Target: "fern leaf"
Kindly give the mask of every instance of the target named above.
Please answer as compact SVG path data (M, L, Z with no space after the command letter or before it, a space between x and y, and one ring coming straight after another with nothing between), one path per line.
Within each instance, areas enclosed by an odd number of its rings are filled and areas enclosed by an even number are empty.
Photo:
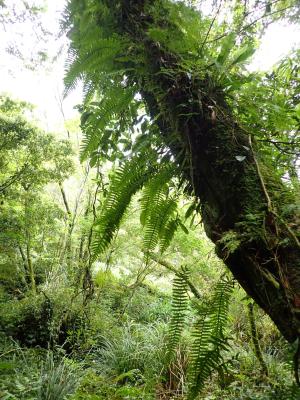
M91 42L86 48L86 52L82 54L74 49L70 50L66 65L67 73L64 80L65 86L65 96L76 86L77 82L85 77L91 80L92 77L97 77L96 73L101 63L101 68L102 72L107 71L111 71L115 69L115 58L122 53L122 42L114 37L110 38L104 39L98 38L98 40Z
M88 115L82 119L82 128L84 135L81 147L81 161L85 160L89 155L100 148L106 146L114 131L113 129L108 129L112 126L112 122L116 121L121 114L127 110L134 97L134 89L129 89L119 86L111 86L104 92L102 101L96 102L92 102L90 105L86 106L86 110L84 116Z
M222 353L228 349L228 341L225 335L225 331L228 315L228 308L233 289L233 284L231 279L227 278L221 278L215 288L213 296L208 305L201 310L199 319L195 325L193 334L194 340L191 350L191 360L190 375L191 387L188 396L189 400L195 399L203 387L206 380L208 379L212 372L222 365L223 361Z
M157 202L157 200L163 193L167 192L167 185L171 179L174 173L169 165L162 168L145 186L141 200L141 213L140 218L142 225L145 225L151 214L153 209L153 205Z
M97 258L108 246L111 242L130 203L132 197L143 185L149 178L154 168L149 161L151 158L151 153L138 156L124 162L115 172L111 180L107 196L103 205L100 215L95 222L94 231L94 239L92 245L93 255L93 259Z
M173 281L172 298L172 306L171 319L169 327L169 337L167 350L170 358L173 356L180 339L184 326L185 319L186 313L188 306L188 295L187 291L188 289L187 278L189 273L187 269L183 269L182 272L175 276Z
M143 245L145 250L146 264L148 261L149 253L155 249L156 245L158 245L161 240L164 245L164 249L166 246L170 242L173 237L168 235L173 235L174 231L166 228L170 220L173 219L175 213L177 209L177 203L176 199L169 197L164 197L163 192L154 205L151 213L146 221L144 228L144 232Z
M140 219L144 229L144 234L143 243L145 251L146 263L148 262L148 255L159 243L160 245L161 252L165 251L170 243L179 224L177 212L177 200L175 195L171 196L169 188L172 179L174 175L174 169L167 163L160 166L158 173L150 180L146 184L141 197L141 212Z
M175 233L180 225L180 221L178 216L174 217L176 218L171 218L165 225L163 229L163 231L160 237L160 253L164 253L169 246L173 238Z

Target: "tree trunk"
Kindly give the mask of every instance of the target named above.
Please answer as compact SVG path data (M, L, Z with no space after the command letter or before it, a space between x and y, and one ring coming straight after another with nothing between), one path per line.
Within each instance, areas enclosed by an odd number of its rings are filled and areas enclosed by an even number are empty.
M72 262L73 255L72 240L72 236L74 228L75 222L75 215L73 216L70 208L69 205L65 191L61 182L59 182L59 186L66 211L66 217L67 231L66 233L64 246L62 254L61 253L60 263L64 263L63 262L66 256L66 261L68 268L68 272L70 273Z
M30 241L30 237L27 237L26 250L26 254L27 258L28 268L30 280L31 289L34 294L36 293L36 288L35 273L33 265L31 256Z
M30 274L28 268L27 260L24 252L20 244L18 244L18 248L22 259L23 265L23 269L24 273L22 279L24 282L27 288L30 283L30 278L29 280Z
M138 86L151 116L155 118L165 143L171 150L177 163L181 164L189 184L189 190L201 201L201 211L204 227L208 237L216 244L216 251L244 289L270 316L286 339L292 342L297 338L300 331L299 313L300 309L300 243L290 227L297 224L297 217L291 213L282 220L282 206L295 201L286 195L287 191L280 179L276 177L269 166L257 161L256 144L251 144L251 138L236 122L228 105L222 88L216 86L208 75L204 78L185 72L181 66L182 59L177 55L166 50L146 34L154 20L146 7L148 0L122 0L119 9L112 1L106 2L115 19L115 31L135 44L136 58L142 60L147 69L139 75L139 70L135 70L127 80ZM165 10L166 25L173 23L168 20L168 11Z
M256 326L254 310L254 304L252 303L248 303L247 308L248 306L248 312L250 327L251 335L251 339L253 344L253 348L256 356L260 364L262 373L266 376L268 376L268 368L263 356L260 346L257 329Z
M26 247L26 252L27 268L29 275L30 286L33 293L36 294L36 283L34 266L31 255L31 242L30 221L29 204L30 200L29 196L30 194L28 190L29 189L25 189L24 213L24 215L25 235Z

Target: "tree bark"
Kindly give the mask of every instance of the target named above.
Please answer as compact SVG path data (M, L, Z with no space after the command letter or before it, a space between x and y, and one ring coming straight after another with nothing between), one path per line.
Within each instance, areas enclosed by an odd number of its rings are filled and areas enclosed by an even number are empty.
M67 230L65 238L64 248L63 251L61 255L60 263L62 263L63 262L65 257L66 257L68 267L70 272L72 261L73 256L72 241L72 236L74 228L75 222L75 215L73 216L69 205L65 191L61 182L59 182L59 186L63 201L66 211L66 218Z
M190 290L193 294L199 301L202 297L200 293L193 283L189 280L191 279L186 278L182 272L168 262L164 260L159 257L154 253L150 253L148 252L147 254L149 257L151 259L175 274L175 275L184 279L184 280L187 284Z
M36 287L35 274L31 256L30 239L30 237L27 237L26 250L26 252L28 267L30 279L31 289L34 294L36 293Z
M119 7L112 1L106 2L114 18L116 33L130 39L139 61L142 57L147 70L141 73L137 68L127 80L138 86L149 113L156 121L165 144L169 147L177 163L182 166L185 177L189 183L189 192L195 195L201 201L201 211L204 227L208 237L216 244L216 252L228 267L244 289L270 316L286 339L291 342L297 338L300 332L300 250L299 241L291 226L297 226L297 216L291 213L283 220L281 210L282 205L293 202L286 194L287 189L266 164L257 161L256 144L251 142L251 137L239 125L235 120L226 99L224 91L213 82L210 75L200 78L182 70L180 56L165 49L159 44L148 37L147 31L153 22L149 9L147 0L118 0ZM167 9L165 11L166 24L172 25Z
M30 276L28 268L27 260L24 252L20 244L18 244L18 248L22 259L23 265L23 269L24 273L23 276L24 282L27 288L28 288L28 284L30 284L29 276Z
M248 313L250 326L252 343L253 343L253 348L256 356L260 364L262 373L266 376L268 376L268 368L263 356L260 346L257 329L256 326L254 310L254 304L252 303L248 303L247 308L248 306Z

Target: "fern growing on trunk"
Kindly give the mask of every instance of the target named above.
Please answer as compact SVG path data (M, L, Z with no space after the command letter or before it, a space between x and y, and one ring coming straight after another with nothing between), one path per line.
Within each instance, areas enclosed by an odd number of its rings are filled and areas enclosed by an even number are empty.
M153 172L153 167L148 166L139 155L129 161L123 163L114 173L111 179L110 186L99 216L95 221L94 234L94 239L92 245L94 259L104 252L111 242L131 201L132 197L142 186L149 178L150 173Z
M93 258L96 259L107 249L119 227L133 196L144 187L141 199L141 214L140 218L144 229L143 243L146 263L148 262L148 255L158 245L160 245L161 252L165 251L172 239L176 230L179 226L186 229L180 219L177 208L178 196L171 183L174 173L174 167L172 170L168 162L162 162L158 163L153 152L149 150L131 158L123 162L112 174L108 191L98 217L95 222L94 229L94 236L92 246L93 254Z
M280 178L290 172L273 154L273 142L277 140L278 132L284 131L284 141L290 141L289 135L297 130L294 90L287 90L286 100L281 102L282 88L274 89L273 78L247 74L243 64L253 52L254 37L236 31L228 24L228 33L219 35L227 30L215 17L208 18L182 2L167 0L94 0L86 1L70 0L66 11L65 24L70 40L68 71L65 81L67 89L72 89L78 79L83 81L86 95L83 118L88 118L84 156L89 155L93 164L99 153L101 161L108 154L117 159L121 148L126 149L119 159L129 156L124 141L130 145L134 141L133 126L140 130L138 109L146 114L152 128L142 132L147 147L154 149L158 136L171 155L168 160L180 171L179 180L185 177L188 193L200 200L202 218L207 235L215 243L217 253L246 291L270 316L288 341L293 342L299 335L300 324L299 311L300 285L299 262L300 258L299 223L297 216L297 193ZM271 110L284 104L287 115L294 115L283 130L281 123L276 124ZM261 88L264 93L276 93L266 108L266 96L256 97ZM171 217L168 230L173 231L177 221ZM153 244L158 237L149 231L149 243ZM228 236L234 239L234 245L228 247ZM294 89L293 79L292 75L287 85ZM113 95L120 87L120 99ZM248 100L253 106L249 113ZM253 80L253 87L247 88ZM92 110L92 115L84 114Z

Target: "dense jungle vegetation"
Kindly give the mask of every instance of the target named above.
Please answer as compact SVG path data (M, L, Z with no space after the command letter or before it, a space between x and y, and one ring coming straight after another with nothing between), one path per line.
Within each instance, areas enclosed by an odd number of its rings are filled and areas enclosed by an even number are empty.
M251 70L251 62L268 27L279 22L294 25L299 24L300 8L298 0L192 1L156 0L68 0L59 19L69 52L65 58L64 97L81 84L83 88L82 103L77 105L78 118L64 119L64 127L56 132L48 132L37 119L34 106L11 93L0 94L0 399L77 400L173 399L242 400L300 400L300 236L299 197L300 50L294 49L267 72ZM28 68L37 71L47 60L47 34L39 17L45 12L39 2L0 0L0 21L4 30L17 23L27 23L41 39L28 60L21 41L8 50Z

